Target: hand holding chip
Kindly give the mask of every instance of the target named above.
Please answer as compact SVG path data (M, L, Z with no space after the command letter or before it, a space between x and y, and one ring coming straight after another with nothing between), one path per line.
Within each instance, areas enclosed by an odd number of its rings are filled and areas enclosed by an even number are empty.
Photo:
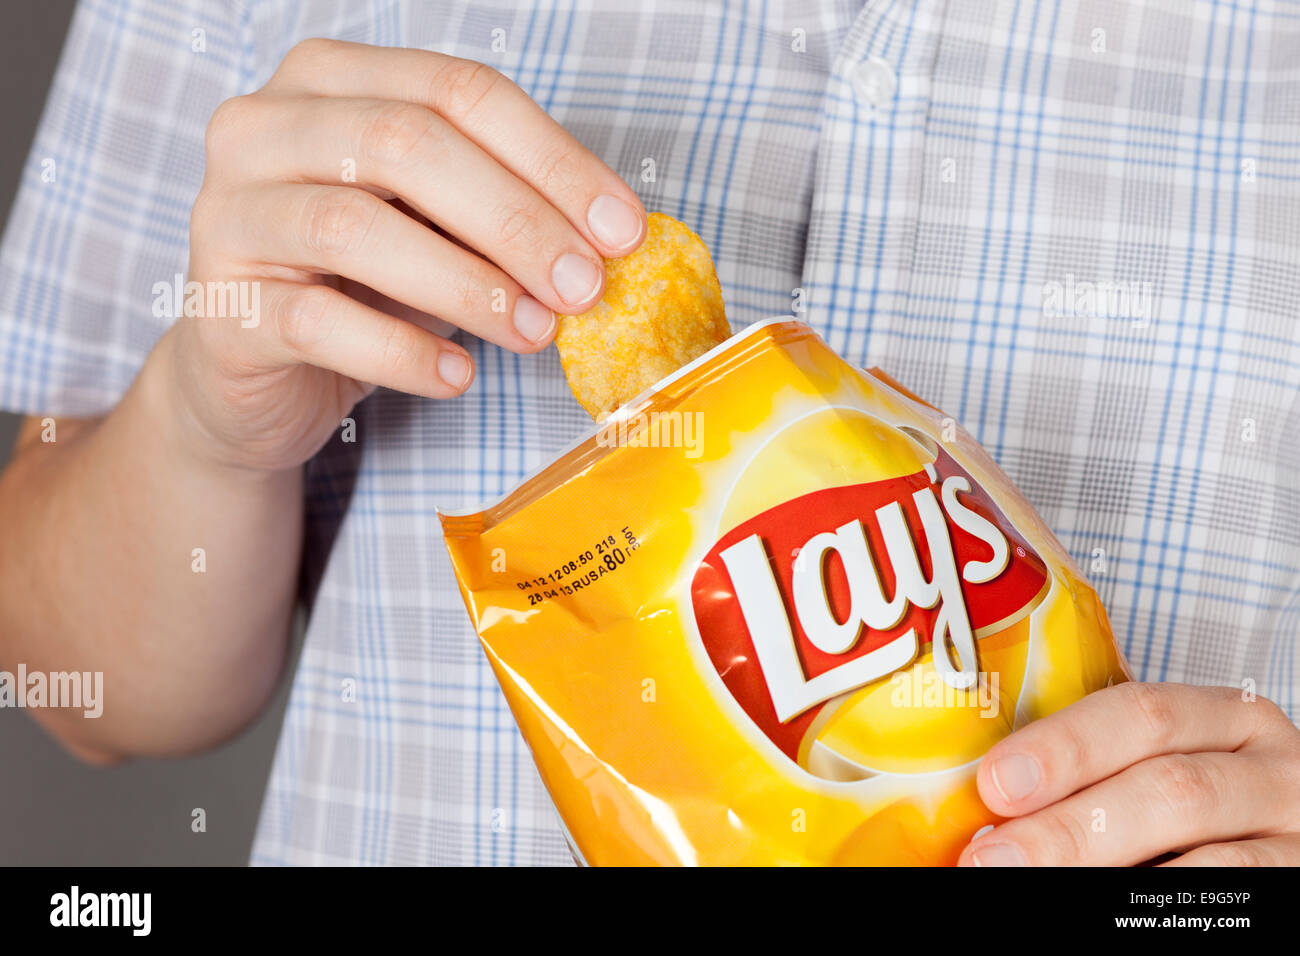
M646 230L645 211L628 185L503 75L485 65L422 50L400 50L318 39L296 45L263 89L222 103L208 126L206 176L191 219L190 279L201 286L238 283L257 289L257 316L187 316L174 325L152 358L167 393L165 406L189 427L179 429L194 457L260 472L288 471L311 457L357 402L379 385L432 399L463 394L475 375L471 352L450 337L452 326L517 353L540 352L553 338L559 313L580 314L599 300L604 287L603 260L635 250Z

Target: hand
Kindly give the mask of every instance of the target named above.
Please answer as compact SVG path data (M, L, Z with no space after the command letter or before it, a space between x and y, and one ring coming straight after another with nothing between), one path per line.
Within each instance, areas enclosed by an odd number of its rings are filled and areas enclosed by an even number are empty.
M1246 699L1233 688L1151 683L1126 683L1101 690L1052 715L1025 726L991 748L980 764L977 781L981 798L994 813L1014 818L972 841L961 857L959 865L1136 865L1170 853L1180 854L1162 865L1300 865L1300 731L1277 705L1263 698Z
M430 398L449 398L467 389L474 371L467 351L444 337L453 325L517 353L536 352L552 341L557 313L582 313L600 299L604 278L602 258L630 253L645 235L645 211L630 188L502 75L484 65L434 53L310 39L292 49L264 89L222 103L207 129L207 174L192 211L190 279L211 288L239 282L257 316L228 307L223 317L181 318L165 338L169 382L197 451L254 470L290 470L315 453L355 403L379 385Z

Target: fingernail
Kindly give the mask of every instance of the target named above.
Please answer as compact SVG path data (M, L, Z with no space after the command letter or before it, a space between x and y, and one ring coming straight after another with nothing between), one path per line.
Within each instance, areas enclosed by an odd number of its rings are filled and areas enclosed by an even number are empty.
M972 856L972 865L979 867L1023 867L1028 865L1026 858L1018 846L1011 844L991 844L975 852Z
M1037 762L1034 758L1021 754L1014 754L995 760L991 772L993 782L1003 799L1009 803L1023 799L1033 792L1039 784L1041 775Z
M513 323L516 330L526 339L532 342L542 341L549 336L555 324L554 314L538 301L526 295L520 295L517 300L513 315Z
M587 212L587 221L593 235L601 242L617 253L631 247L640 237L643 227L642 218L635 208L626 202L612 195L601 195L591 202Z
M558 294L566 303L572 306L584 303L595 295L601 280L601 270L596 264L580 255L573 253L566 253L557 259L552 270L552 280Z
M465 385L469 378L471 369L468 359L460 353L451 351L445 351L438 357L437 366L439 376L449 386L458 389Z

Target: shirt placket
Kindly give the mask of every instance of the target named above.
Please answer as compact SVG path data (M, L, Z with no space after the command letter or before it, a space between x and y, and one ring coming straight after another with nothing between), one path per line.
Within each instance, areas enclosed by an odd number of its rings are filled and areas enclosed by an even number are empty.
M906 305L924 174L924 139L938 38L947 0L873 0L861 9L834 60L824 100L804 273L803 317L845 358L866 365L876 364L889 325L899 319Z

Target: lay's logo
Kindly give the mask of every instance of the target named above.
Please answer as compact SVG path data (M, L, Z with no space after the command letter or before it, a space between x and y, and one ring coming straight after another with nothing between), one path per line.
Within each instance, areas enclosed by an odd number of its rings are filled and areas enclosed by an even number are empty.
M1046 594L1047 572L1043 562L974 479L940 447L935 461L906 476L825 489L797 497L748 519L722 537L702 561L692 581L692 600L701 640L720 678L755 724L792 759L799 760L800 743L825 704L902 669L931 648L936 671L954 688L971 688L979 670L978 640L1027 614Z

